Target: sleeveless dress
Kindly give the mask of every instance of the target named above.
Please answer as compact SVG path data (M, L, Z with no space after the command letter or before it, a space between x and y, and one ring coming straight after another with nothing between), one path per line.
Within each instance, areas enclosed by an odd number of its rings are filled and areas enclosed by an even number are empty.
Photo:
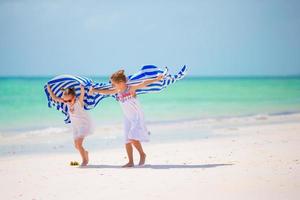
M74 139L83 138L92 133L92 125L91 120L89 115L84 109L81 105L77 98L73 106L69 106L68 104L68 109L70 117L72 127L73 131L73 135Z
M146 127L145 123L144 114L141 108L141 106L138 100L130 93L130 89L128 86L125 91L117 93L117 99L119 102L123 111L124 115L124 125L125 143L129 143L132 140L137 140L141 142L145 142L149 141L149 132Z

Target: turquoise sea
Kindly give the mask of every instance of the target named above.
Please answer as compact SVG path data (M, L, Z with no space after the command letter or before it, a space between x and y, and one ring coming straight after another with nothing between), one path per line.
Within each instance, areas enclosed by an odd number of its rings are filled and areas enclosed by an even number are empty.
M166 122L196 119L224 117L233 117L249 115L266 114L287 114L296 112L300 112L300 77L188 77L169 87L160 93L139 95L139 98L142 104L146 118L149 123L162 123ZM41 129L49 127L64 126L64 115L53 108L48 108L47 104L47 100L43 90L43 85L52 77L2 77L0 80L0 133L3 134L17 133L26 130L32 130ZM120 107L116 101L112 98L107 98L98 105L98 107L90 111L91 114L95 121L97 126L118 123L122 121L122 115ZM108 80L105 78L97 79L93 79L100 82Z
M209 138L217 136L218 128L236 128L246 123L260 123L260 118L269 119L300 112L300 77L188 77L158 93L146 94L138 96L144 110L148 128L151 133L151 144L156 143L201 139ZM64 115L53 108L48 108L43 86L52 77L1 77L0 82L0 156L12 156L33 153L55 153L74 152L72 133L69 126L64 124ZM94 121L95 129L94 133L85 140L86 147L92 151L114 148L119 148L123 147L122 115L121 108L113 98L106 98L94 109L89 111ZM96 81L107 81L107 78L92 79Z

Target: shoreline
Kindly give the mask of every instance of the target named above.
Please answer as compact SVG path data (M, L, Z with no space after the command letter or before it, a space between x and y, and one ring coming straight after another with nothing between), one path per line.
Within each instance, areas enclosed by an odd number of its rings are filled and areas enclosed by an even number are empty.
M294 117L300 116L300 110L298 111L284 111L280 112L262 113L247 114L228 116L223 115L211 117L209 116L205 117L193 118L180 119L168 120L159 121L147 120L147 125L158 125L173 124L175 125L179 123L193 122L210 121L232 120L233 119L251 119L255 118L258 119L262 118L283 117ZM36 128L18 128L14 130L10 129L4 129L0 130L0 137L9 136L9 134L14 135L15 135L19 134L23 132L28 133L34 132L51 129L60 129L60 128L64 129L69 125L67 124L63 124L65 125L57 126L48 126ZM118 126L122 125L122 120L121 120L117 122L104 122L103 125L107 128L111 126ZM94 121L96 121L95 118Z
M229 118L209 119L202 119L190 121L152 124L148 122L148 127L151 133L149 144L170 143L180 141L198 140L216 137L223 137L225 134L219 134L217 130L237 130L244 127L278 124L282 125L292 123L296 123L300 121L300 114L281 115L275 115L269 116L261 115ZM39 130L26 132L22 134L18 134L7 136L1 136L0 145L0 157L7 156L15 156L27 154L32 154L63 153L69 153L74 151L73 142L70 130L65 127L59 128L61 127L53 128L55 127ZM117 124L114 126L108 125L98 128L93 135L89 136L84 140L89 149L96 151L103 149L107 149L118 148L119 146L123 146L122 124Z
M203 117L178 119L174 119L159 121L147 120L147 124L150 125L174 124L179 123L183 123L193 121L198 121L215 120L219 121L220 120L224 120L237 119L235 118L242 119L248 118L267 117L273 117L280 116L284 117L285 116L289 116L300 115L300 110L296 110L290 111L280 111L265 113L253 113L245 114L227 115L223 115L209 116ZM50 128L64 128L69 125L67 124L61 124L61 125L53 127L54 126L43 126L28 127L24 128L20 127L15 129L5 128L1 128L0 131L0 137L4 135L12 135L19 134L23 132L33 132L37 131L46 130ZM105 126L113 126L117 125L122 124L122 117L118 120L113 122L109 121L104 121L103 124ZM95 119L93 119L93 121L98 121Z

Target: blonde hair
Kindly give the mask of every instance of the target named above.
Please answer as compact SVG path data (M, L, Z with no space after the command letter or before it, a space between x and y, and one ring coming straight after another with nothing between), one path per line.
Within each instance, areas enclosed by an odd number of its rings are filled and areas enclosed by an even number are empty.
M127 80L125 73L124 75L124 70L118 70L118 71L112 74L110 78L111 80L111 81L119 83L120 82L126 82Z

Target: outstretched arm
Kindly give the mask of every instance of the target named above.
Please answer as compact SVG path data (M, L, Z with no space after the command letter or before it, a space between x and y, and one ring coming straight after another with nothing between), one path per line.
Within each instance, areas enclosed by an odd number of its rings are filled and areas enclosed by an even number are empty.
M164 75L160 74L162 75L160 75L156 78L143 81L143 82L136 85L132 86L132 90L134 90L134 91L138 89L144 88L148 85L155 82L162 80L164 77Z
M81 84L80 86L80 95L78 99L82 107L83 105L84 107L84 99L85 91L83 86Z
M51 89L49 83L47 86L47 89L52 99L57 102L64 102L63 99L56 96Z
M98 93L107 95L112 94L114 94L118 92L116 88L110 89L96 89L92 87L91 87L89 92L89 96L90 95L94 93Z

